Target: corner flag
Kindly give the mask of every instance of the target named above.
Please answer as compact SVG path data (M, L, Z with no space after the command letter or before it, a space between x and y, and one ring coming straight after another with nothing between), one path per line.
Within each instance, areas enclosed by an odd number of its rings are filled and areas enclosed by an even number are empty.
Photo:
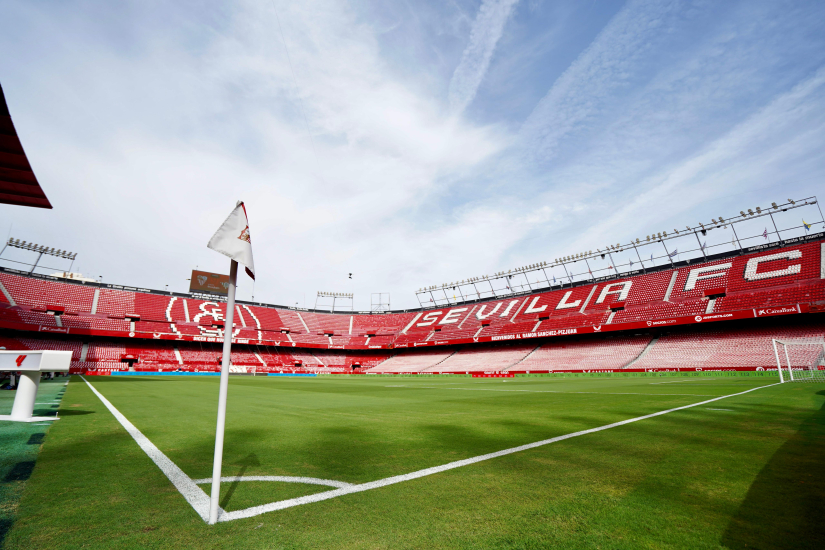
M239 201L232 212L209 241L208 247L231 258L230 271L225 319L224 337L220 380L214 457L209 519L209 524L215 524L218 518L223 449L224 439L229 369L231 357L231 348L233 333L237 272L239 263L245 266L247 274L254 280L254 269L248 220L243 202Z
M254 265L248 221L244 203L239 201L235 208L210 240L207 247L223 254L243 265L248 275L254 280Z

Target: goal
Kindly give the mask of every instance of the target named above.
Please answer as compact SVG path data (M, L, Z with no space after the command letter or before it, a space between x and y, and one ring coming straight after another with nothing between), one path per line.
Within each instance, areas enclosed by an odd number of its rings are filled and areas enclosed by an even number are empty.
M825 382L825 366L822 365L825 358L825 338L800 338L798 339L776 339L772 340L777 363L780 382L791 381L802 381Z

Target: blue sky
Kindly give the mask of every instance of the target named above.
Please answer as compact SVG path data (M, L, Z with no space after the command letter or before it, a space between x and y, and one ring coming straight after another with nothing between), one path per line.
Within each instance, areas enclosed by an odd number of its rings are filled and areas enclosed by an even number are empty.
M598 1L284 2L33 2L5 0L0 9L0 81L27 154L55 209L47 212L0 204L0 230L15 237L78 252L77 269L108 282L184 291L191 268L226 272L226 261L204 245L238 198L247 202L257 270L256 300L285 305L313 305L316 291L354 292L356 309L368 309L371 292L390 291L394 308L415 306L414 291L423 286L477 276L620 242L672 226L680 227L775 201L818 194L825 171L825 43L823 2ZM248 300L253 287L244 279L238 296Z

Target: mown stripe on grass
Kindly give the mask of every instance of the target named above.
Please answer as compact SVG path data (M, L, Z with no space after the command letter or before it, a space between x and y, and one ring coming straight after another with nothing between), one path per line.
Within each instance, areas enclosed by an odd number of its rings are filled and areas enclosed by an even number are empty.
M708 404L724 399L743 395L759 389L774 386L780 383L775 383L696 403L666 410L594 428L572 433L528 444L453 462L439 466L428 468L414 472L353 486L291 499L231 512L224 512L219 516L218 521L223 522L252 517L269 512L330 499L349 494L366 491L416 479L488 460L547 445L580 436L598 432L682 410Z
M320 493L290 499L230 512L219 509L218 521L223 522L252 517L265 513L326 500L354 493L362 492L416 479L492 459L581 436L598 432L636 422L742 395L780 384L776 383L749 389L744 391L621 421L544 440L449 463L409 473L360 484L351 485ZM84 378L85 382L107 407L147 454L158 466L205 522L208 518L209 497L176 465L153 444Z

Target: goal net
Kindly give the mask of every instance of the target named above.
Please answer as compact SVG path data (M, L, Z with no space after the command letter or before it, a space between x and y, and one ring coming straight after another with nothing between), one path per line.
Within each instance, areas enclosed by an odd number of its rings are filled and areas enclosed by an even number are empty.
M825 338L800 338L798 339L776 339L772 340L777 363L780 382L793 381L806 381L825 382L825 365L823 361L825 357Z

